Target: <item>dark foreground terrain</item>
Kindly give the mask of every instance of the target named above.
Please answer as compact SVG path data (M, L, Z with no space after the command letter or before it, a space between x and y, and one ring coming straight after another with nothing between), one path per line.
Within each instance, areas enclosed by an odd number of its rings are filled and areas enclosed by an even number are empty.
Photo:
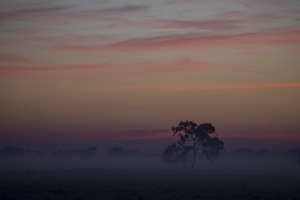
M154 199L224 199L232 200L237 199L282 199L300 200L300 176L299 171L272 172L268 171L251 171L219 170L196 170L192 171L185 169L170 170L144 169L137 170L131 169L117 169L113 170L95 169L85 170L22 170L16 171L2 170L0 173L0 199L70 199L78 200L81 199Z

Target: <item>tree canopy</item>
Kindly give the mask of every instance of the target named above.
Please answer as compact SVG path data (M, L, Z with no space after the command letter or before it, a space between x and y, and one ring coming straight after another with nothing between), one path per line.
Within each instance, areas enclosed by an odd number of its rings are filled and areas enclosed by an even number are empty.
M217 137L215 127L210 123L203 123L199 125L191 121L187 121L183 122L181 121L176 127L172 127L173 136L178 136L179 138L178 142L170 145L163 151L162 157L165 162L170 163L179 163L193 167L197 164L196 163L197 153L201 150L209 161L213 161L213 160L218 158L219 153L224 147L224 142Z

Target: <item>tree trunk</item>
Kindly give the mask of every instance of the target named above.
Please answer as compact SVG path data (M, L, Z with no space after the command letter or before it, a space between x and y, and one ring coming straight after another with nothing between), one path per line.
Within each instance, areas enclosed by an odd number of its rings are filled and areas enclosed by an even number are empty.
M197 152L194 151L193 154L193 159L191 167L194 168L196 164L196 156Z

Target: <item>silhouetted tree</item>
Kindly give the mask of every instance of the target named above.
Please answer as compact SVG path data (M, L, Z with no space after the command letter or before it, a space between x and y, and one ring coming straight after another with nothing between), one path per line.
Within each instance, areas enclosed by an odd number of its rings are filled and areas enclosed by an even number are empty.
M180 122L177 127L172 127L173 135L179 136L179 141L168 146L163 152L162 158L165 162L170 163L179 163L187 165L191 165L191 167L195 167L197 154L201 149L206 156L208 160L212 161L218 157L219 153L224 147L223 141L219 139L215 133L215 127L210 123L205 123L198 125L191 121L187 121L183 122ZM189 153L191 152L192 159L189 158Z
M185 147L183 146L177 145L174 143L170 145L163 151L162 159L168 163L177 163L188 164L189 162L189 160L187 158L189 150L189 147Z

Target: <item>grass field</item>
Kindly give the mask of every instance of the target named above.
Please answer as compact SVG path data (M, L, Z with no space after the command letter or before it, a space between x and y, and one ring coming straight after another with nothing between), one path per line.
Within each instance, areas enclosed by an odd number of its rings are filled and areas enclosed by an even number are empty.
M3 170L0 174L0 199L70 199L78 200L81 199L118 199L122 200L131 199L183 199L226 199L230 200L237 199L265 199L269 200L278 199L289 199L293 200L300 199L300 175L299 171L272 172L268 171L246 171L224 170L195 170L191 171L186 169L169 170L147 169L136 170L132 169L106 169L86 169L82 170L78 169L72 170L23 170L15 171Z

